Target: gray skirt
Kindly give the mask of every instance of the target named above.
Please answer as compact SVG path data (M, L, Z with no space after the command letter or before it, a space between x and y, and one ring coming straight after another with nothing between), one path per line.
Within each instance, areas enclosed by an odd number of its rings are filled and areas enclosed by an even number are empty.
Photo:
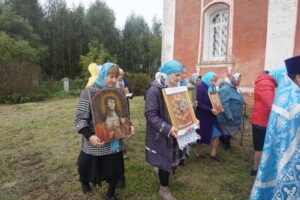
M220 124L221 127L225 135L233 136L237 135L238 131L239 133L240 126L228 126Z

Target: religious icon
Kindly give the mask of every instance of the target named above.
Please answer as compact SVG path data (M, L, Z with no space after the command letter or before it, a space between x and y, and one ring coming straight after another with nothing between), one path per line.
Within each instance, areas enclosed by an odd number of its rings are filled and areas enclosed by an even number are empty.
M131 126L128 109L126 97L124 93L121 89L103 89L97 90L90 91L89 95L91 104L91 108L96 135L100 138L100 140L105 142L109 142L113 140L122 138L130 135L131 130Z
M171 121L172 125L181 132L182 130L186 130L190 128L192 126L198 123L195 116L192 106L191 102L187 89L187 87L183 86L180 87L170 88L163 89L163 94L164 98Z
M209 92L208 95L210 99L213 109L217 111L218 112L224 112L224 110L219 96L217 91L213 91L215 92Z

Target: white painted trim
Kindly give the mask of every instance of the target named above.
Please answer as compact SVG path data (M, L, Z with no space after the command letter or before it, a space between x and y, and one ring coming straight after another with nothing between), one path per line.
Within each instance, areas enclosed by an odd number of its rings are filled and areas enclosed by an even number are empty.
M201 0L200 30L199 38L198 59L198 64L202 63L201 62L201 53L202 48L205 52L204 45L205 41L205 38L203 43L203 37L207 38L207 31L208 31L206 27L208 23L208 18L207 16L221 7L223 6L216 6L214 9L214 6L211 8L207 8L216 3L224 3L228 5L229 6L228 10L229 14L228 18L229 18L228 28L227 37L227 51L225 59L225 61L231 61L232 59L232 41L233 35L232 37L233 31L233 26L234 6L234 0L213 0L213 1L209 3L204 7L204 0ZM205 53L204 51L203 56L203 60L206 61Z
M284 60L288 58L293 56L295 42L296 32L297 18L298 0L269 0L268 11L267 37L266 45L265 60L265 70L271 70L275 68L280 66L284 66Z
M177 0L164 0L163 3L163 13L162 32L162 47L161 62L162 64L170 60L173 60L174 57L174 53L175 29L176 1Z
M199 39L198 53L198 57L197 61L199 65L201 58L202 39L202 35L203 25L203 20L204 22L203 18L204 2L204 0L201 0L201 8L200 13L201 11L200 18L200 24ZM200 72L200 69L199 70Z
M219 63L221 64L215 63L209 63L205 64L201 64L201 66L200 64L201 68L229 68L231 67L232 69L232 63Z

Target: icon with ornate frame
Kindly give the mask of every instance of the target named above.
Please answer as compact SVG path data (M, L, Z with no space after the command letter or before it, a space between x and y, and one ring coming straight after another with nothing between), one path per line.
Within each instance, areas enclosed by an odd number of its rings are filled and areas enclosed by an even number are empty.
M169 88L163 89L163 95L167 108L173 127L174 127L179 130L178 135L182 135L188 129L199 122L196 118L194 112L188 92L188 91L186 86L179 86L181 87Z
M131 130L131 126L128 109L126 96L122 90L118 88L114 89L107 89L93 90L89 92L90 103L96 135L100 138L100 140L105 142L109 142L113 140L122 138L130 135Z
M215 110L218 112L224 112L224 108L223 107L219 96L217 91L213 91L215 92L209 92L208 95L213 108Z

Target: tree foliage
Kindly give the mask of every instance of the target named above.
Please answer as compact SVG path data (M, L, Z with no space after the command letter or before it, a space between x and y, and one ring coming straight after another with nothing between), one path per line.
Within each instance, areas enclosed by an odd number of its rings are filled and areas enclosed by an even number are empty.
M117 62L126 72L139 72L148 73L152 77L160 63L161 39L161 24L155 18L150 28L142 16L129 15L123 30L117 29L115 25L116 20L114 13L103 1L97 0L87 9L80 5L71 9L66 6L65 0L48 0L44 6L40 5L38 0L2 0L0 3L0 62L7 62L14 61L30 63L39 67L44 75L49 78L59 80L64 77L76 78L85 74L89 63L94 62L101 64L108 61Z

